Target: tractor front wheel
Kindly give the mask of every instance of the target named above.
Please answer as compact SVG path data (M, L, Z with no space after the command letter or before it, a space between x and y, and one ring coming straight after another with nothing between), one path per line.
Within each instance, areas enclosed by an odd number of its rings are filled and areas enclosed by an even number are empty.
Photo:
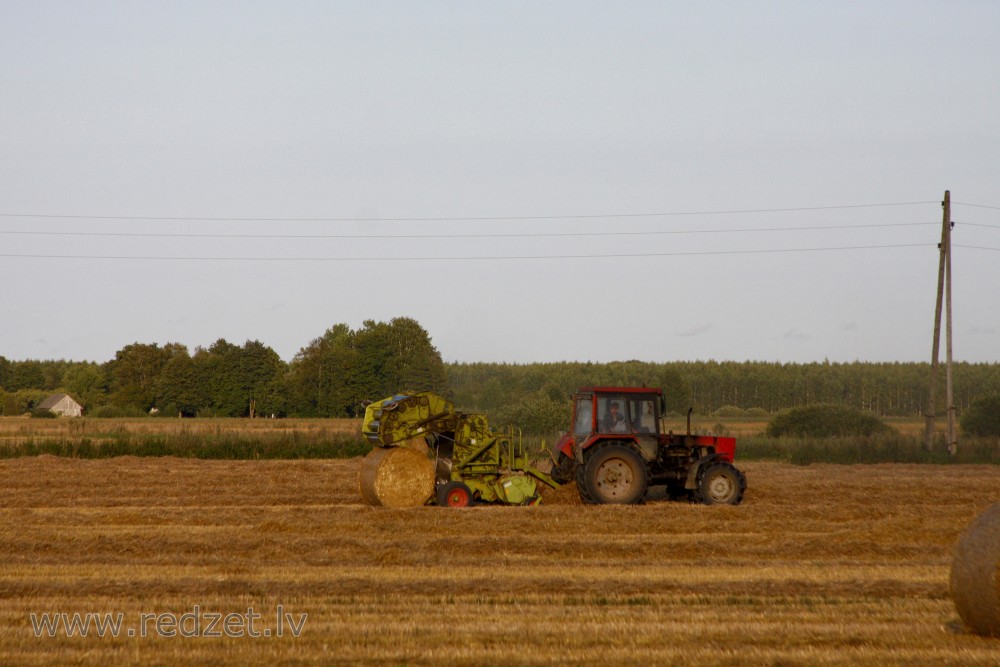
M584 464L577 468L578 491L582 500L589 504L638 504L645 498L648 482L648 472L646 463L638 451L628 445L617 443L606 443L597 446L588 456Z
M458 481L452 481L439 488L438 495L438 504L443 507L464 508L473 505L473 494L469 487L462 482Z
M707 467L701 475L698 484L698 492L701 502L708 505L717 504L723 504L736 505L740 503L746 488L746 481L743 473L729 463L715 463Z

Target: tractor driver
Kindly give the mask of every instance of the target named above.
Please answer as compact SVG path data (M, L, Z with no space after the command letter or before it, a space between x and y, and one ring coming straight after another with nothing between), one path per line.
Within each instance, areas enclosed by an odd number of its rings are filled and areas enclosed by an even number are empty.
M624 433L628 431L628 425L625 417L620 411L618 401L612 401L609 407L609 411L605 416L603 422L604 432L609 433Z

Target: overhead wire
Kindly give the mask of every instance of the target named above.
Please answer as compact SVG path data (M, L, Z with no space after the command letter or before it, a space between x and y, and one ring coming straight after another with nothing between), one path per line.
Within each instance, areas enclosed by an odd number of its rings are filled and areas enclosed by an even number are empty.
M495 221L630 218L723 215L850 209L920 205L939 203L935 201L915 201L911 202L899 202L821 206L754 209L619 213L549 215L493 216L413 217L228 217L204 216L138 216L75 214L49 214L0 212L0 217L36 219L40 218L59 219L157 221L248 222L430 222Z
M0 230L0 235L108 237L153 238L259 239L375 239L512 238L581 237L715 234L826 230L878 228L937 225L939 222L913 222L909 223L877 223L871 224L749 228L623 231L577 232L488 233L380 234L279 234L132 232L53 231L49 230Z
M956 247L961 248L982 250L995 251L1000 251L1000 248L980 246L967 245L963 244L959 244L951 243L952 247Z
M937 247L931 243L897 244L805 248L694 251L685 252L540 255L472 256L443 256L435 257L419 256L397 257L326 257L220 256L216 257L178 256L98 255L65 255L0 253L1 258L58 259L135 260L148 261L247 261L294 262L439 261L541 260L665 257L762 254L858 250L923 247Z
M961 202L954 202L953 200L952 205L968 206L971 207L989 209L996 210L1000 210L1000 206L997 206L981 204Z
M151 238L220 239L344 239L541 238L723 234L889 228L940 224L935 222L905 222L834 225L668 230L625 230L582 232L531 232L396 234L281 234L152 232L125 232L30 230L0 230L0 235ZM547 254L543 255L366 257L189 256L50 254L42 253L2 253L1 258L180 261L342 262L425 261L466 261L669 257L813 252L922 247L930 244L913 244L897 244L765 249L589 254ZM646 213L621 213L572 215L365 218L290 218L119 216L54 214L0 213L0 218L159 221L300 222L417 222L548 220L627 218L790 212L920 205L938 203L931 201L916 201L826 206Z

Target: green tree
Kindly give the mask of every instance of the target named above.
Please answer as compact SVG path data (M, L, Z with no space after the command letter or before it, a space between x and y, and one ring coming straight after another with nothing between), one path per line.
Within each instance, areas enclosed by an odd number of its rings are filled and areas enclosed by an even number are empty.
M426 331L414 320L409 318L396 318L387 323L367 320L359 331L353 331L345 324L337 324L298 352L290 367L287 385L295 412L309 416L356 416L361 413L361 402L366 399L374 400L403 391L431 390L446 395L450 394L444 363Z
M429 334L413 319L399 316L388 323L367 320L354 337L354 346L357 351L356 364L358 371L355 388L360 400L367 398L372 399L387 396L400 391L417 391L428 390L445 394L449 393L445 368L439 352L432 344Z
M12 362L6 385L6 389L11 392L15 392L25 389L35 389L44 390L46 387L45 375L41 361L28 360L23 361Z
M556 400L544 390L533 395L524 398L496 410L489 420L493 430L502 430L509 424L521 429L525 434L551 436L569 427L571 406L569 400Z
M172 356L187 348L181 345L169 344L161 348L156 344L142 344L137 342L123 348L116 353L115 359L108 363L113 403L122 406L131 406L147 412L156 404L156 384L160 373Z
M652 384L663 389L667 410L684 414L693 405L692 388L690 382L675 368L664 366L659 373Z
M0 356L0 389L8 389L10 376L12 369L12 364L9 360L2 356Z
M164 366L156 381L156 405L162 410L168 410L172 414L176 412L184 416L195 416L199 410L206 408L210 405L209 384L206 365L196 362L185 349L173 355Z
M72 363L64 360L50 360L41 362L43 378L44 378L42 388L52 391L59 389L62 385L62 379L67 369L71 367Z
M353 405L362 401L357 396L358 352L355 346L355 333L345 324L337 324L299 351L291 363L287 383L290 399L295 412L304 416L325 417L342 417L352 413Z
M977 399L961 417L960 424L963 432L969 435L988 437L1000 436L1000 394L994 394Z
M61 386L69 393L76 397L86 409L96 406L106 401L107 393L107 379L100 366L94 363L84 362L70 365L65 371L61 380Z
M286 369L284 363L273 349L256 340L246 342L242 348L233 345L220 338L208 350L195 355L196 362L202 364L208 381L212 409L217 415L237 417L249 415L252 402L258 414L286 414L283 379Z

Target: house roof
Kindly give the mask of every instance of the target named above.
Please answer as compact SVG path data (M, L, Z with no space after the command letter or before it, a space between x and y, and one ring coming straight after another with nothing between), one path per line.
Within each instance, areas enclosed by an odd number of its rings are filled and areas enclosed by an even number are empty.
M36 409L43 410L54 408L63 398L68 398L76 404L76 401L64 393L59 393L48 397L36 406Z

